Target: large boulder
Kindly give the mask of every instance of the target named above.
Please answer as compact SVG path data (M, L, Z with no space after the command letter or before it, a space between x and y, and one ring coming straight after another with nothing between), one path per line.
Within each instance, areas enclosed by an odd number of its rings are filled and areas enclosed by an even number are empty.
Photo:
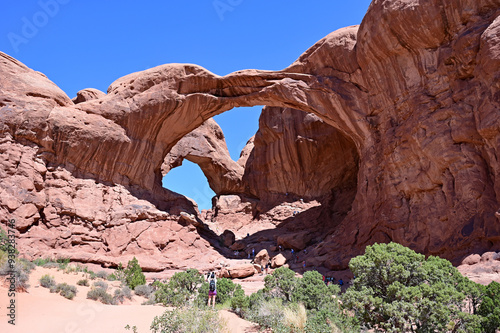
M280 253L279 254L273 257L271 261L271 267L273 268L277 268L282 266L285 265L287 260L286 259L284 255Z
M254 262L255 264L265 266L269 261L270 257L267 250L265 249L261 249L256 255L254 259Z
M222 268L221 273L222 277L231 278L245 278L253 275L257 273L257 271L253 264L243 264L235 266Z

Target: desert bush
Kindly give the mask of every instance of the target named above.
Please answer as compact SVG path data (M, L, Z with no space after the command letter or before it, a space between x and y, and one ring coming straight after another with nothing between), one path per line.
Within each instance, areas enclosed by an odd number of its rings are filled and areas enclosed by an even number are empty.
M77 288L74 286L70 285L66 283L60 283L50 288L50 292L54 293L58 293L68 299L73 299L77 292Z
M32 267L26 260L22 259L16 258L14 262L5 261L0 268L0 276L5 276L10 288L10 282L13 281L13 284L16 291L26 291L29 286L29 274L31 273Z
M56 283L53 277L47 274L46 274L42 276L39 281L41 286L49 289L56 286Z
M99 301L105 304L116 304L114 299L112 295L108 293L107 293L105 289L99 287L97 288L92 288L87 294L87 298L90 299L94 300Z
M141 296L148 298L149 298L153 291L153 287L150 285L139 285L135 287L134 292L136 295Z
M44 264L43 263L42 267L47 268L58 268L59 266L60 265L54 262L48 262Z
M447 260L432 256L428 258L396 243L388 244L375 244L366 248L365 254L352 259L349 264L350 269L356 277L352 287L348 288L342 298L344 304L348 309L352 309L360 321L369 328L391 332L412 331L415 327L418 332L444 332L448 330L455 331L460 328L467 326L467 331L473 332L477 325L477 320L473 315L462 312L465 307L466 291L463 287L467 285L466 280Z
M70 259L68 258L57 258L55 262L58 264L58 269L61 270L65 270L70 262Z
M108 275L106 271L100 270L102 271L98 271L96 274L97 279L98 278L107 279Z
M126 284L133 290L137 285L141 285L146 283L145 275L142 272L142 270L139 264L137 259L134 257L133 259L129 261L125 270L124 271L124 275Z
M188 307L165 311L161 316L155 317L151 325L151 331L154 333L220 333L225 332L226 326L219 316L217 312L209 309L195 309Z
M115 274L113 273L112 273L108 275L107 278L108 281L114 281L118 280Z
M159 303L156 299L156 297L154 293L151 293L147 301L143 301L145 302L141 303L141 305L153 305Z
M113 299L114 297L114 303L118 304L119 303L124 303L122 302L126 299L124 298L132 299L132 296L130 288L128 286L124 286L120 289L116 289L114 292Z
M89 286L89 284L88 279L82 279L78 281L77 280L77 285L84 286Z
M127 298L131 300L132 298L132 293L131 289L127 286L122 286L121 290L125 298Z
M105 290L105 292L108 288L108 284L106 282L102 281L97 281L93 283L93 286L96 288L101 288Z

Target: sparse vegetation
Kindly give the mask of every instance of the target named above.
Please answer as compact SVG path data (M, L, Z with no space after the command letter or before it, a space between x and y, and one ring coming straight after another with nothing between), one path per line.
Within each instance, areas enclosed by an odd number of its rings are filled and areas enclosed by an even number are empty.
M87 298L90 299L94 300L99 301L105 304L116 304L115 300L111 294L107 293L105 289L98 287L97 288L93 287L87 294Z
M108 275L106 271L100 270L102 271L98 271L96 274L97 279L98 278L107 279Z
M70 285L66 283L60 283L50 288L50 292L53 293L58 293L66 298L70 300L74 298L77 292L77 288L74 286Z
M154 289L152 286L148 285L139 285L135 287L134 292L136 295L141 296L148 298L149 298L152 293L153 293Z
M88 279L82 279L78 281L77 280L77 285L84 286L88 287L89 285Z
M35 266L29 261L22 258L15 258L14 261L7 260L7 255L1 253L5 253L2 251L0 251L0 256L4 258L4 262L0 265L0 276L14 277L13 281L15 290L18 291L26 291L29 286L29 275Z
M41 286L47 288L51 289L49 288L55 287L56 283L53 277L47 274L46 274L42 276L39 281Z
M108 288L108 284L106 282L102 281L97 281L93 283L93 286L96 288L101 288L105 290L105 292Z
M224 332L226 328L226 324L219 316L217 312L209 309L195 309L188 307L184 307L171 310L167 310L160 316L155 317L151 325L151 331L154 333L178 333L182 332L191 333L220 333Z

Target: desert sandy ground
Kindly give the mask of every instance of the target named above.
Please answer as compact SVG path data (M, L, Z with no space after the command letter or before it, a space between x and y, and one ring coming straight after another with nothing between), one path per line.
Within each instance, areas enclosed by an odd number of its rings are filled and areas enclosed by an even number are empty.
M167 308L156 305L141 305L145 298L134 295L132 301L127 300L123 305L106 305L99 302L86 299L87 292L91 287L77 286L76 281L85 278L85 273L65 273L61 270L37 267L30 275L28 292L16 293L16 313L15 326L8 324L7 307L9 301L8 290L5 286L0 287L0 332L5 333L15 332L52 333L106 333L133 332L125 329L125 325L136 326L139 333L150 332L149 328L154 317L163 313ZM39 285L39 278L45 274L52 275L57 283L65 282L78 287L78 292L73 300L69 300L58 294L50 293L48 289ZM226 320L229 333L242 333L259 332L255 325L240 318L235 314L228 311L222 310L219 315ZM107 281L110 288L120 286L118 281L111 282ZM252 289L257 288L258 283L262 286L262 282L252 281ZM89 280L90 285L95 281Z

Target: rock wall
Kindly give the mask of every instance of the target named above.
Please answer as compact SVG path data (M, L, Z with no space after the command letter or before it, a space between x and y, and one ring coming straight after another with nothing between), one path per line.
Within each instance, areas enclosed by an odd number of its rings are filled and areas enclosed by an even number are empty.
M0 55L0 138L27 147L48 166L67 169L76 179L91 179L106 186L122 186L139 200L149 201L159 209L173 214L194 209L192 204L161 187L161 167L167 154L180 139L213 116L237 106L265 105L272 107L297 109L313 114L342 133L342 139L356 149L358 168L355 196L350 213L313 251L319 264L342 267L351 256L362 251L367 244L393 240L426 254L435 254L454 259L472 251L495 250L499 245L500 227L495 217L500 191L498 156L499 135L500 21L500 2L496 0L459 0L445 3L437 0L374 0L360 26L349 27L335 31L314 45L289 67L280 71L244 70L220 77L196 65L171 64L128 75L115 81L104 96L95 94L76 105L49 80L4 54ZM3 178L11 177L19 166L6 161ZM23 207L10 208L3 196L0 205L3 212L13 214ZM21 215L37 214L31 205ZM44 205L58 206L49 196ZM9 161L9 152L3 151L3 160ZM307 175L298 182L309 183ZM279 182L270 186L285 187Z

